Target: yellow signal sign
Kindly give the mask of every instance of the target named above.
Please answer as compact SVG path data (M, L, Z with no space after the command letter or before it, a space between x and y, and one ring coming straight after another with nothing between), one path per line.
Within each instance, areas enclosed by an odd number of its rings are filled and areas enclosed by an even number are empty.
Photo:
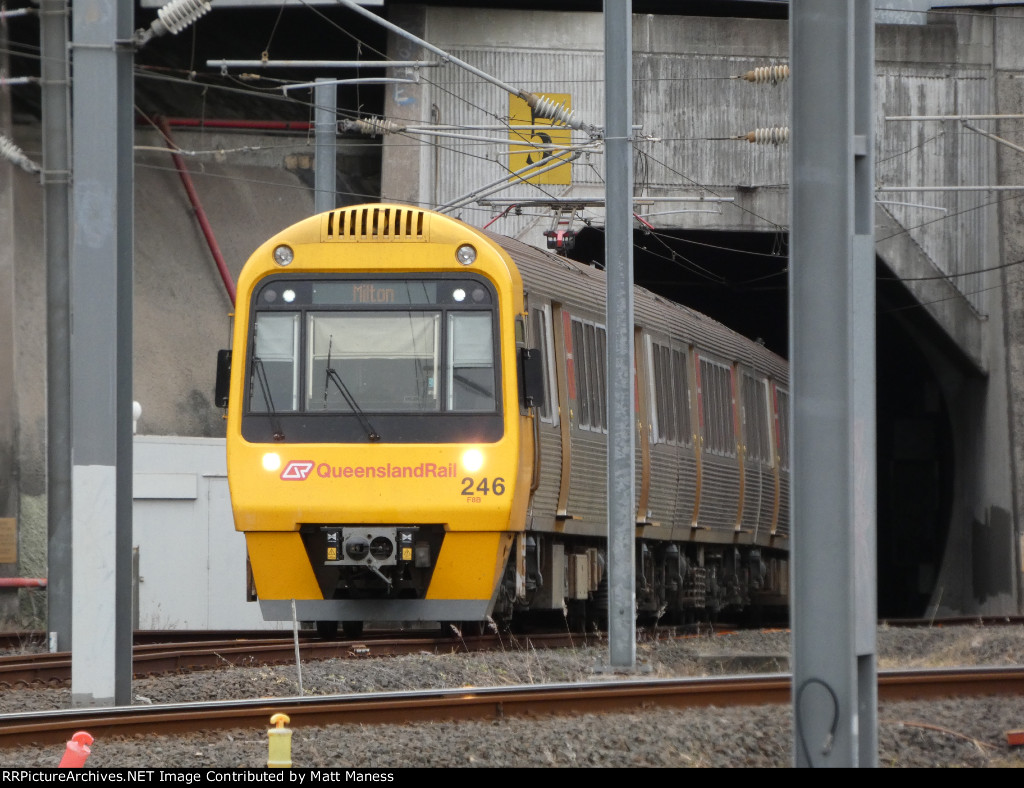
M526 144L510 146L509 168L514 172L533 164L537 165L536 169L541 169L559 159L567 159L568 151L552 150L547 146L562 146L566 148L571 144L571 130L565 126L555 125L551 118L538 117L526 101L518 96L510 95L509 110L511 128L509 135L511 140L521 140ZM532 176L529 170L520 177L530 183L567 185L571 183L571 164L567 162L544 172ZM571 111L571 94L544 93L544 97ZM517 130L515 126L539 126L551 128ZM539 149L535 146L546 146Z

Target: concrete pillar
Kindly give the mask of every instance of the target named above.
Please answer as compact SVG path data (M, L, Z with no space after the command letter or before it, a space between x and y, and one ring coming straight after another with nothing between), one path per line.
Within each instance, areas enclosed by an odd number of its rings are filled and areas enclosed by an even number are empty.
M999 203L999 258L1004 264L1000 274L1005 320L1005 339L1007 394L1012 451L1011 470L1013 504L1012 529L1014 536L1016 605L1018 614L1024 611L1024 593L1021 589L1021 573L1024 569L1024 529L1021 522L1021 506L1024 501L1024 279L1019 265L1010 264L1024 259L1024 201L1017 199L1001 199ZM1019 30L1024 21L1024 8L1000 8L995 18L994 74L995 80L995 114L1024 114L1024 51L1020 46ZM1004 145L996 145L997 169L997 182L1001 184L1020 184L1024 178L1024 164L1020 153ZM991 128L992 132L1005 139L1013 140L1020 120L1006 120Z
M16 425L16 406L14 366L15 356L14 328L15 288L14 265L14 165L0 157L0 576L17 575L17 562L10 562L10 543L10 531L17 521L19 493L18 489ZM9 92L0 92L0 133L11 137L12 126ZM0 592L0 621L9 620L17 611L17 590ZM0 72L7 72L7 38L5 26L0 25ZM13 545L16 551L16 537Z
M406 137L391 135L383 138L381 189L382 201L405 203L431 208L436 205L433 145L411 144ZM421 125L432 120L432 108L429 85L424 82L416 83L398 83L385 86L384 116L402 125ZM427 8L420 6L398 5L389 9L388 21L426 41L425 23ZM428 59L426 52L418 44L389 32L388 37L388 55L390 59L406 61ZM389 76L403 76L397 73Z

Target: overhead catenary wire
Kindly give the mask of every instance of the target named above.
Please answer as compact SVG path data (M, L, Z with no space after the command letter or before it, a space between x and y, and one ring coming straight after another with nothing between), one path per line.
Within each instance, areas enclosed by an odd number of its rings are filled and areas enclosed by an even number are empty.
M533 177L570 163L581 155L579 151L572 151L570 155L563 159L556 159L542 167L540 166L546 162L544 158L534 163L507 174L500 179L470 193L440 206L436 210L442 213L461 207L471 202L477 201L481 198L514 185L520 180L524 180L528 177Z
M167 76L163 76L155 74L150 71L150 76L157 77L163 79L167 79L171 81L179 81L183 83L189 83L194 85L196 84L193 80L189 79L178 79L173 77ZM223 90L234 91L243 93L246 92L238 89L222 86L213 86L214 89ZM915 190L911 187L896 187L905 190ZM502 129L503 128L508 128L508 125L498 126L496 128ZM273 94L265 94L265 96L269 98L273 98ZM457 127L440 127L440 126L436 128L459 128ZM486 126L481 126L481 128L487 128L493 125L488 125ZM675 168L668 167L674 172L676 172ZM660 162L663 166L667 166L665 162ZM286 100L292 101L296 99L288 98ZM740 210L750 210L740 207ZM777 184L783 186L786 184ZM981 190L976 188L975 188L975 190ZM1006 116L1000 116L1001 118ZM884 189L885 187L881 187ZM280 99L280 93L279 96Z
M319 80L315 82L311 82L282 85L280 89L286 95L291 90L309 89L321 86L330 85L391 84L414 84L419 82L419 78L399 77L363 77L331 80Z
M424 60L396 61L387 60L373 61L349 60L268 60L270 59L249 60L207 59L206 66L213 68L220 67L222 75L229 68L283 68L292 69L315 68L425 68L438 67L441 63Z
M753 82L756 84L766 84L763 78L759 81L754 79L747 79L744 81ZM745 75L740 75L734 79L744 79ZM745 139L745 137L737 137L740 139ZM748 74L753 74L753 72L748 72ZM194 80L187 80L189 81L193 81L195 85ZM754 70L755 73L758 70Z
M1002 119L1020 117L1024 117L1024 116L997 116L997 118ZM986 116L968 116L968 117L980 119L986 119L990 117ZM731 78L734 79L745 79L745 75L740 75L739 77ZM963 116L955 116L954 118L958 120L963 120ZM916 190L911 187L906 187L902 190ZM749 82L758 82L757 80L749 79L745 80ZM974 187L973 190L982 190L978 187ZM737 137L734 139L742 139L746 137ZM915 118L912 120L919 120L921 119ZM750 71L748 74L752 74ZM753 141L752 139L747 141ZM1017 190L1015 187L1013 190Z
M426 127L405 127L383 118L373 117L339 121L339 131L360 133L372 137L396 134L415 135L499 145L526 147L539 151L548 151L563 152L586 149L595 152L600 152L597 140L578 146L569 146L550 143L535 143L526 137L492 137L468 134ZM551 125L531 125L529 126L513 126L493 127L497 129L506 129L511 132L538 129L551 129Z
M440 56L443 60L461 68L515 96L522 98L540 117L549 118L563 125L584 131L593 136L600 136L600 130L591 124L587 124L577 119L572 111L563 105L549 98L513 86L469 64L373 13L352 0L336 0L340 4L361 15L379 24L395 34L405 38Z

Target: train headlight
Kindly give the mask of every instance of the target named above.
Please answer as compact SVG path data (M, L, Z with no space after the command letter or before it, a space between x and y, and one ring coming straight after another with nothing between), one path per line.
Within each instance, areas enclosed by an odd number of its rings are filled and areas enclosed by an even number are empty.
M469 472L476 472L482 467L484 459L482 452L477 449L469 449L462 455L462 466Z
M458 247L455 254L457 261L462 265L471 265L476 259L477 253L474 247L469 244L463 244Z
M288 245L278 245L273 251L273 257L276 263L281 266L287 266L293 262L294 258L294 252Z
M274 452L271 452L264 455L262 459L262 464L265 470L270 471L275 471L279 469L281 465L281 460L280 455Z

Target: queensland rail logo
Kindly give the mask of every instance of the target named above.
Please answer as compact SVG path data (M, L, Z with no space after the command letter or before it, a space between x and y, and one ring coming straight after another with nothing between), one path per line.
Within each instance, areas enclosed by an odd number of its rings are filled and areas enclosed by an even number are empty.
M313 461L290 461L281 472L280 479L285 480L304 480L308 478L315 464Z

